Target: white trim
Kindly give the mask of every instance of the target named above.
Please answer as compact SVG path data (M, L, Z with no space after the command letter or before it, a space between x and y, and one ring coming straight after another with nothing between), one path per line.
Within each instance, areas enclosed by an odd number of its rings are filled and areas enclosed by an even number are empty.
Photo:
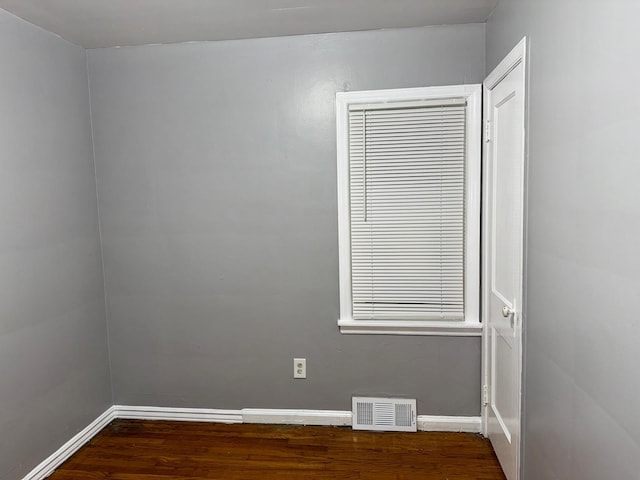
M479 314L480 264L480 219L481 135L482 88L480 84L346 92L337 92L336 98L337 171L338 197L339 275L340 307L340 318L338 322L341 333L356 334L435 335L452 336L479 336L481 327ZM438 321L370 321L354 320L352 309L349 177L348 138L348 119L349 105L357 104L386 103L462 97L466 99L468 111L466 148L467 152L466 165L467 178L476 178L478 182L469 182L465 204L466 209L465 308L465 322L456 322Z
M466 149L467 153L466 164L466 197L465 214L466 218L465 267L465 322L471 326L481 326L479 313L480 305L480 232L481 206L482 124L482 85L474 85L467 98L467 128ZM473 183L468 179L474 179Z
M373 334L406 335L445 336L482 336L482 326L480 323L457 321L389 321L345 320L340 319L338 323L341 333L346 334Z
M112 406L77 434L25 476L22 480L39 480L44 479L89 441L107 425L114 419L114 407Z
M481 416L466 417L460 416L438 416L420 415L417 417L418 429L420 431L460 432L471 433L481 433L482 427Z
M352 412L348 411L318 410L276 409L249 409L242 409L243 423L268 424L309 425L334 426L352 426ZM445 416L417 415L417 431L481 433L481 416Z
M339 92L336 96L337 157L337 169L338 217L339 257L339 288L340 314L341 318L346 320L352 318L352 290L350 225L349 168L348 147L349 143L348 128L348 97ZM362 95L362 91L357 94Z
M152 420L193 421L221 423L271 424L294 425L335 426L352 426L352 411L301 409L268 409L248 408L237 410L158 407L123 406L113 406L115 418L129 419ZM417 415L417 425L419 431L434 431L479 433L481 429L481 417Z
M296 409L258 409L248 408L242 410L242 418L244 423L269 424L307 425L328 426L350 426L352 423L352 413L348 411L318 410Z
M297 409L262 409L248 408L240 410L135 406L114 405L107 410L45 460L33 469L23 480L43 480L75 453L111 422L117 419L189 421L224 423L273 424L331 426L352 426L352 411ZM481 417L443 416L417 415L417 431L480 433L481 429Z
M115 418L124 419L159 420L182 421L212 422L217 423L243 423L242 414L241 410L226 410L214 409L192 408L159 407L145 406L131 406L115 405Z

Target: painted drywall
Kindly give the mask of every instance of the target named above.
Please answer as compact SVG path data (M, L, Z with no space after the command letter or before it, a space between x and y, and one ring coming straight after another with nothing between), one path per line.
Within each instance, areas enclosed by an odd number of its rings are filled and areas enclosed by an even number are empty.
M339 316L335 117L336 91L474 83L482 82L484 74L484 25L469 25L220 42L89 50L88 56L107 294L114 397L121 404L225 408L261 407L272 408L350 409L351 394L396 394L417 397L420 414L478 415L480 410L480 338L349 336L339 334L336 322ZM293 380L293 357L307 357L308 379Z
M13 480L20 478L98 416L111 404L101 263L85 51L0 10L0 416L0 479Z
M363 0L305 0L303 4L285 0L204 1L200 0L166 1L150 0L82 0L0 0L1 7L78 45L88 48L184 42L198 40L223 40L379 29L451 24L481 23L486 21L497 0Z
M527 304L524 323L526 332L524 480L638 478L640 470L640 383L638 379L640 332L640 252L640 192L638 188L640 140L640 99L636 89L640 82L640 70L635 61L640 51L640 2L627 0L579 1L502 0L487 25L487 72L526 34L530 41L530 86L529 127Z

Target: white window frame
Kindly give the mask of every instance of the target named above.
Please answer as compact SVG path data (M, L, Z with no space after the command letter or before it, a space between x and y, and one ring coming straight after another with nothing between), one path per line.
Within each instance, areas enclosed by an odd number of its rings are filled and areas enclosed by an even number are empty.
M339 255L340 316L338 323L341 333L348 334L438 335L445 336L481 336L482 328L479 317L480 285L480 205L481 169L481 85L467 85L379 90L336 93L337 135L337 155ZM464 321L394 320L354 320L352 312L351 249L348 117L349 105L378 103L432 100L444 98L465 98L467 102L466 131L466 187L465 210L466 220L465 249L465 317Z

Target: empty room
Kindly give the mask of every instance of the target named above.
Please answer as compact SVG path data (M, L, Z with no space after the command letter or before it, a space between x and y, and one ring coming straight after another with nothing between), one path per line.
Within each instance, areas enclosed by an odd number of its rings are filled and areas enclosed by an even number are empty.
M0 480L350 479L373 480L640 480L640 95L640 0L0 0Z

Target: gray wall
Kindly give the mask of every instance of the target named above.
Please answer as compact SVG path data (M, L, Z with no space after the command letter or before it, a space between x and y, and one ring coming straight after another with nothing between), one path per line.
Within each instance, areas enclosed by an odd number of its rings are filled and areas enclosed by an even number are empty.
M640 385L638 369L640 362L640 191L637 184L640 178L640 97L637 93L640 71L636 61L640 52L640 2L635 0L579 1L502 0L487 26L487 66L489 72L525 33L530 39L530 131L527 304L526 314L525 425L525 480L638 478L640 470Z
M104 305L104 296L98 227L85 51L0 10L0 426L0 479L19 479L111 405Z
M484 74L484 24L236 41L93 50L88 53L107 290L114 400L123 404L227 408L258 407L348 409L353 392L401 394L418 397L420 414L477 415L480 409L480 339L372 336L344 336L339 333L335 120L335 91L471 83L482 81ZM308 358L308 380L292 380L292 357Z

